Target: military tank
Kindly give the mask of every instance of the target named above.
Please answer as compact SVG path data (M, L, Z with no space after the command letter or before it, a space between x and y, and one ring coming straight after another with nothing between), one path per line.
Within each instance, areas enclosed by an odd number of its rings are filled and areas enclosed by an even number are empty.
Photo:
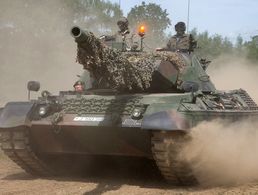
M59 173L54 165L55 157L74 156L69 160L73 161L75 156L114 156L141 157L154 160L161 173L167 181L174 184L191 185L199 182L187 162L183 162L179 157L180 151L189 138L188 134L192 128L204 121L208 121L220 118L234 122L248 118L258 119L258 107L246 91L242 89L227 91L220 91L216 89L199 60L193 53L185 52L145 52L141 49L137 50L118 50L105 46L93 33L83 30L78 27L73 27L71 33L78 46L77 60L86 70L90 72L91 82L87 83L83 76L74 84L74 90L62 91L56 96L47 91L43 91L38 99L25 102L8 102L1 112L0 121L0 130L2 135L1 146L5 154L27 172L34 175L43 176L55 175ZM39 83L31 81L28 85L28 91L39 91Z

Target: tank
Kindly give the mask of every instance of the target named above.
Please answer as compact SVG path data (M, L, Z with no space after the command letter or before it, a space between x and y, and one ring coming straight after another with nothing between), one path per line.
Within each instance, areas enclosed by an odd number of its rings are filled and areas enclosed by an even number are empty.
M146 52L141 49L121 50L108 47L90 32L82 30L78 27L73 27L71 33L78 47L77 60L90 74L90 83L82 77L75 83L73 91L62 91L56 96L47 91L43 91L38 99L24 102L8 102L0 112L0 130L2 135L1 144L2 149L7 156L28 173L39 176L57 175L72 168L68 162L75 162L78 157L85 160L79 160L80 163L87 163L88 157L97 159L104 156L112 156L145 158L154 161L161 173L167 181L174 184L189 185L199 183L189 165L177 158L183 146L189 139L189 132L201 122L217 119L225 119L232 122L252 118L258 120L258 107L245 90L241 89L226 91L217 90L211 81L205 70L206 66L192 53L186 52ZM28 91L39 91L39 83L33 81L28 83ZM66 167L62 171L62 166L66 161Z

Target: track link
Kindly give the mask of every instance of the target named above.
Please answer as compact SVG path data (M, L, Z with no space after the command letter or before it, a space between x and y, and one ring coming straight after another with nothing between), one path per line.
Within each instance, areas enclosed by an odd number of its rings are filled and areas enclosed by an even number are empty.
M25 126L24 128L16 129L8 129L4 131L1 132L1 148L8 157L28 173L32 175L37 176L47 177L53 175L53 173L36 155L32 150L30 145L29 138L29 132L28 130Z
M178 185L193 185L198 183L191 170L187 163L179 160L178 156L182 147L182 145L185 141L185 137L183 134L174 132L157 131L152 133L152 152L157 165L162 174L166 180L170 183Z

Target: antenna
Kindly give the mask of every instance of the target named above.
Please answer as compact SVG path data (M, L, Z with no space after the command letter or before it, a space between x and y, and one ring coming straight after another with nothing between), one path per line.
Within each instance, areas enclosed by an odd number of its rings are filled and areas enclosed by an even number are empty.
M119 7L121 10L121 0L119 0Z
M189 23L190 9L190 0L188 0L188 7L187 20L187 34L189 31Z

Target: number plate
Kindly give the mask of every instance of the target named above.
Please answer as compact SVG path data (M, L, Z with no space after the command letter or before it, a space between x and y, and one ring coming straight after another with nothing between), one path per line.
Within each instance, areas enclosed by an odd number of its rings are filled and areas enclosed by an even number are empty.
M83 122L99 122L104 121L104 117L76 117L72 120L74 121Z

